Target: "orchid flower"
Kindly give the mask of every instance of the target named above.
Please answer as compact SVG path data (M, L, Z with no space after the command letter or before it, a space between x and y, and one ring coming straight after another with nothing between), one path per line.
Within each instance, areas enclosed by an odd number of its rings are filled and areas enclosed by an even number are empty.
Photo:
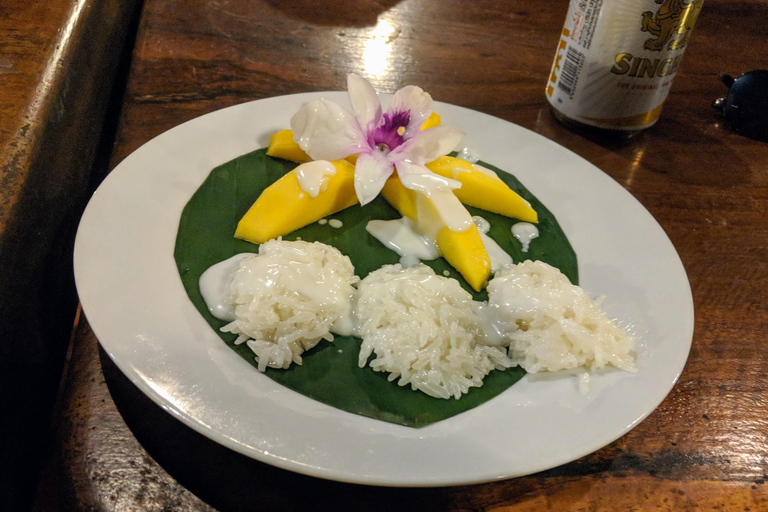
M378 95L368 81L356 74L349 74L348 79L348 91L353 114L333 102L323 99L313 101L303 106L290 120L295 142L314 160L336 160L358 154L355 169L355 192L362 206L377 196L395 169L405 187L422 192L429 196L432 192L453 190L461 186L459 182L439 176L423 165L447 154L457 146L464 134L455 128L440 126L424 130L419 129L432 112L433 101L430 95L417 86L407 86L397 91L387 111L383 113Z

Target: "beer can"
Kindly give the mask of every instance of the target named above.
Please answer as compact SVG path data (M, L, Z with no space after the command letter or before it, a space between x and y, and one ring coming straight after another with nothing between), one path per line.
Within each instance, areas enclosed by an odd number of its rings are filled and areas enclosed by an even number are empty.
M658 119L704 0L571 0L546 88L546 95L557 118L569 126L608 131L629 136L653 125Z

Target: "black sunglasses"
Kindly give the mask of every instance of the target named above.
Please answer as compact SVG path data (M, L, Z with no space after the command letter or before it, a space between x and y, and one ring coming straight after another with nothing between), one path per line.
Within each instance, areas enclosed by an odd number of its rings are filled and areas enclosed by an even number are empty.
M744 74L738 78L734 78L724 73L720 73L720 79L729 89L726 96L714 101L713 106L724 114L725 124L731 129L736 132L749 137L768 142L768 70L755 70Z

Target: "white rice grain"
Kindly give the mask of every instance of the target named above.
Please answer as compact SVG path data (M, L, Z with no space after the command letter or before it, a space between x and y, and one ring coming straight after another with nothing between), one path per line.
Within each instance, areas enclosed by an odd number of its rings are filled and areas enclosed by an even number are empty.
M368 275L359 285L357 311L362 341L358 363L361 368L368 364L376 371L388 372L390 381L396 380L401 387L410 384L413 389L438 398L459 398L471 388L481 386L484 377L495 368L502 369L512 366L502 349L475 343L480 331L478 316L473 312L471 295L462 288L456 280L436 275L433 270L425 265L405 268L398 264L385 266Z
M628 335L604 314L601 309L602 298L593 301L585 290L572 284L558 269L540 261L526 261L515 265L508 265L496 274L487 287L490 309L496 317L496 324L502 336L504 345L509 345L509 358L529 372L554 371L583 367L591 371L610 365L628 371L636 371L632 354L634 339Z
M359 280L349 259L335 248L318 242L272 240L259 246L259 254L244 258L230 281L227 301L235 305L236 320L223 327L221 331L239 334L236 344L245 342L257 357L259 370L265 371L267 367L288 368L292 363L301 364L301 354L317 345L320 340L334 340L330 330L334 322L347 315L355 289L353 285Z

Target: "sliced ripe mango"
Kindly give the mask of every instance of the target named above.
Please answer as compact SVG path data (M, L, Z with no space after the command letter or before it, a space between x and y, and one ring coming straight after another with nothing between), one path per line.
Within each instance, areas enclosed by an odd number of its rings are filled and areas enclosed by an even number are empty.
M387 201L391 205L403 216L409 218L414 221L417 221L416 192L403 186L396 174L393 174L387 181L382 189L381 194Z
M337 173L328 176L327 187L314 198L308 193L302 190L295 170L289 172L263 191L257 200L239 222L234 237L258 244L285 235L359 202L354 189L354 166L345 160L332 161Z
M464 204L528 222L538 223L538 215L528 202L511 189L501 180L476 170L470 162L454 157L445 156L426 164L427 168L439 175L448 178L454 179L462 183L461 188L454 190L455 195Z
M313 160L300 147L293 139L293 132L289 129L278 131L270 137L270 142L266 154L275 157L298 163L303 163Z
M446 226L439 231L436 238L436 242L446 261L459 272L473 289L479 291L486 285L491 273L491 261L480 235L478 228L473 224L468 230L461 232L452 231Z
M458 271L472 288L479 292L485 285L491 273L491 261L476 226L472 225L467 231L456 232L443 225L436 233L436 243L446 261ZM425 231L434 229L424 229L424 223L433 224L437 216L435 212L422 212L422 218L420 223L417 206L418 202L417 192L406 188L402 184L397 176L393 176L386 183L382 191L383 197L402 215L410 218ZM429 205L429 200L422 196L422 204ZM457 207L462 207L457 199ZM424 219L429 216L429 220Z
M432 112L428 119L424 122L420 128L420 130L423 130L435 127L440 125L441 121L441 117L436 113Z

